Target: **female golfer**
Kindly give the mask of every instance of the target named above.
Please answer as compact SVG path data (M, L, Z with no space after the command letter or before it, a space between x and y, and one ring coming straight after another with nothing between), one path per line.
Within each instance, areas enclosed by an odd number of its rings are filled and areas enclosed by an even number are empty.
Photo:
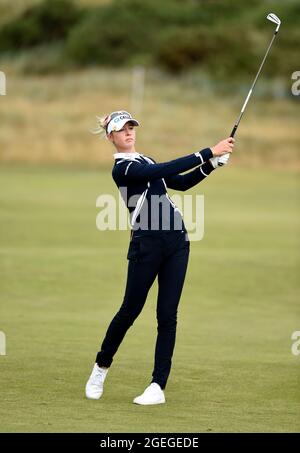
M128 262L127 282L123 302L119 310L110 323L103 341L90 377L86 385L86 398L99 399L103 392L103 386L108 370L125 335L143 309L149 290L158 276L157 319L158 329L155 351L154 366L151 383L141 395L136 397L132 402L142 405L165 404L164 390L169 376L175 341L177 318L177 310L184 282L188 262L190 245L187 232L180 212L168 195L167 188L184 191L192 187L204 179L218 166L218 162L227 163L229 153L233 151L234 139L228 138L211 147L165 163L156 163L153 159L136 152L135 147L136 132L135 127L140 123L125 111L118 111L112 113L100 121L100 126L96 132L104 131L106 136L116 149L114 166L112 172L113 179L118 187L130 213L131 237L127 256ZM180 173L193 169L184 175Z

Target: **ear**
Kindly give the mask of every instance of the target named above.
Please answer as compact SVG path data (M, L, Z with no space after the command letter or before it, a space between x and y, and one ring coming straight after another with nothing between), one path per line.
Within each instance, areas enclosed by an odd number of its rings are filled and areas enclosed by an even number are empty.
M114 142L113 138L113 134L111 131L111 133L107 135L107 139L113 143Z

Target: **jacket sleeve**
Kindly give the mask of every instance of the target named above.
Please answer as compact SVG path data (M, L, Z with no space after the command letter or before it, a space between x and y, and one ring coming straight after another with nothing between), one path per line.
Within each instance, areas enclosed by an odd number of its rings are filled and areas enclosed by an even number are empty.
M168 177L189 170L206 162L213 156L212 152L210 148L206 148L201 151L167 162L163 163L147 164L142 162L130 161L123 162L118 165L118 177L126 182L135 181L149 181Z
M176 190L185 191L189 189L197 184L206 178L214 169L214 168L209 161L201 166L186 174L182 175L173 175L165 178L165 182L168 188Z

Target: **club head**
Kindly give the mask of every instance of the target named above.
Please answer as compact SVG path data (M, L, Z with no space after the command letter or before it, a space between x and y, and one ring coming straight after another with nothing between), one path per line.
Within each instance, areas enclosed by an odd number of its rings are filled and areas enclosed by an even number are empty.
M281 20L273 13L269 13L266 18L277 25L276 30L277 33L281 24Z

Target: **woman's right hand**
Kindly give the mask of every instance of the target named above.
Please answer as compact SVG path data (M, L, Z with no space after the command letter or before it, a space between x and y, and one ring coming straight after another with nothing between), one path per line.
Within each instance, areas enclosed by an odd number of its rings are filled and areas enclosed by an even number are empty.
M233 150L235 139L231 137L228 138L221 141L216 145L212 147L211 148L212 152L214 157L221 156L228 153L231 153Z

